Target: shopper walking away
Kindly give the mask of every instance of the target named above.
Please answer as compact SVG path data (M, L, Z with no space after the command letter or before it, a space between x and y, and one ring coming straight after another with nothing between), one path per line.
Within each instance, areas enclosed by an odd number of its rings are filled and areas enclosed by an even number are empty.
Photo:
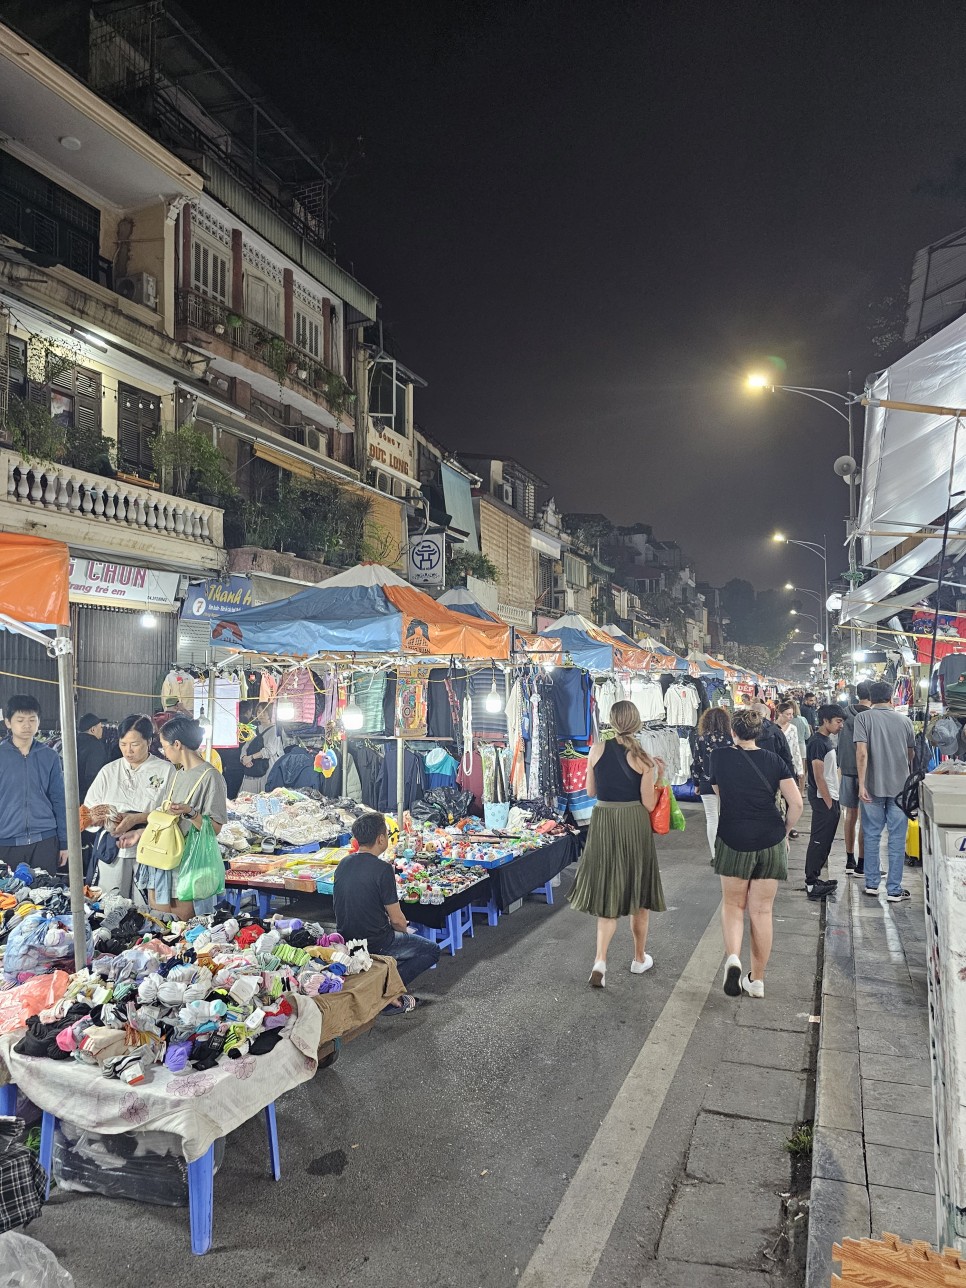
M204 739L204 730L194 718L178 715L166 721L160 731L162 753L171 767L149 810L128 814L114 827L119 843L126 846L135 843L134 833L144 828L150 810L162 810L182 816L181 831L187 837L191 827L200 830L206 817L217 835L227 820L227 790L222 774L205 761L199 751ZM181 921L215 912L218 895L189 902L176 899L178 868L164 870L137 863L133 881L154 910L173 913Z
M710 767L711 753L716 747L733 745L730 713L723 707L711 707L703 713L699 722L693 761L691 768L692 778L697 788L705 814L708 840L712 859L714 855L719 813L719 800L710 779Z
M810 730L814 732L817 727L817 698L814 692L808 691L803 696L800 711L802 716L809 725Z
M354 822L352 832L359 849L343 858L335 871L333 893L337 928L346 940L365 939L370 952L394 957L404 986L408 987L413 980L436 964L440 956L440 947L414 931L401 910L393 865L382 858L390 843L385 816L380 813L365 813ZM420 1000L408 992L385 1008L385 1013L408 1013L420 1005Z
M105 722L101 717L88 713L82 717L78 724L78 735L76 739L79 799L83 801L98 772L107 763L108 755L103 738Z
M784 759L758 745L762 721L756 710L744 709L735 712L732 721L735 746L715 749L711 756L711 780L720 799L720 814L713 866L722 883L721 923L726 957L723 986L727 995L764 998L764 976L773 941L772 910L779 880L787 879L787 836L802 813L802 797ZM740 957L746 909L750 920L751 968L744 974ZM786 803L786 819L782 818L775 800L780 791Z
M98 850L105 851L98 864L94 881L104 894L113 893L131 899L136 861L136 842L130 841L124 846L118 844L118 826L127 815L147 813L168 779L171 768L165 761L151 754L150 748L154 733L154 724L148 715L129 715L119 725L119 745L121 759L109 762L100 770L87 792L83 802L90 812Z
M819 726L807 743L808 797L812 813L810 835L805 864L805 886L809 899L819 900L831 893L837 886L837 880L821 880L821 871L827 862L838 825L840 815L839 796L839 781L836 751L832 738L840 732L844 723L841 707L830 704L820 707L817 713Z
M871 706L870 685L863 681L856 686L856 702L844 708L844 724L837 741L837 755L840 777L840 805L844 818L844 837L846 849L846 871L849 876L864 877L864 834L861 826L857 763L853 731L855 716Z
M596 955L590 979L592 987L605 987L607 953L620 917L630 916L635 953L630 966L632 974L642 974L653 966L653 958L645 951L650 911L666 910L649 813L657 803L657 782L664 765L646 754L636 739L642 724L638 710L631 702L619 701L611 707L610 722L616 734L614 739L593 744L588 760L587 793L596 800L585 845L569 900L573 908L597 916Z
M794 710L792 725L798 732L802 754L803 769L799 782L800 789L804 794L805 786L804 764L805 760L805 748L812 731L810 724L802 715L798 701L794 699L789 699L792 703Z
M862 825L865 836L864 849L864 869L865 893L871 896L877 895L881 878L880 846L883 830L888 832L887 898L891 902L901 902L911 897L910 892L901 886L908 819L895 800L905 785L914 755L915 733L911 721L897 712L891 705L892 689L888 683L874 682L870 684L870 707L855 716L853 725Z
M10 736L0 744L0 858L13 870L22 862L31 868L42 868L52 875L68 861L64 779L59 756L36 738L40 723L40 706L34 695L17 694L10 697L4 708L5 723Z

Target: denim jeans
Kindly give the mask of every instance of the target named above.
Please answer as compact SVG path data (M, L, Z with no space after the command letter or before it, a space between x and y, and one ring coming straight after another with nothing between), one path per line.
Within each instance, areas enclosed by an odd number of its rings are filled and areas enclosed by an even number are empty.
M881 878L880 845L883 829L888 831L888 860L887 893L894 896L901 892L904 867L905 847L908 818L891 797L873 796L871 803L861 802L861 817L864 836L864 871L866 888L877 889Z
M438 962L440 955L440 949L438 945L420 935L396 932L394 942L383 954L393 957L396 961L401 979L407 988L411 982Z

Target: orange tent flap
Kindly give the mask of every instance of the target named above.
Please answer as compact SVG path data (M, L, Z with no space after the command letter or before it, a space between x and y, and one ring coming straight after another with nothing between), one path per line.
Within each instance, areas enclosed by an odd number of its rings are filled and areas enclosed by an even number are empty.
M402 613L405 619L402 648L407 652L439 656L450 654L475 659L509 659L511 629L508 625L468 619L450 610L422 592L410 587L387 584L382 587L384 594Z
M69 551L66 545L45 539L16 534L0 534L0 612L18 621L46 626L69 626Z

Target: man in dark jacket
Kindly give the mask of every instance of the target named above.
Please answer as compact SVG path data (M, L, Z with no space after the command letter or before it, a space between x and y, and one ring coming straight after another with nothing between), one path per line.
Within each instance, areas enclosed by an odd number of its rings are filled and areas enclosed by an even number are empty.
M869 683L861 682L856 687L856 702L844 708L844 724L837 741L837 759L841 777L839 801L844 817L844 836L846 848L846 872L855 877L864 876L864 845L861 824L858 789L858 775L853 730L856 715L871 706Z
M809 691L804 694L800 706L800 711L802 716L808 723L813 732L817 729L818 725L817 712L817 699L814 692Z
M82 803L99 770L107 763L107 752L103 742L104 720L94 714L88 713L81 717L78 725L77 752L79 798Z
M0 745L0 860L14 869L22 862L33 868L40 867L52 874L68 860L64 779L59 757L51 748L36 740L40 722L38 700L31 695L11 695L4 705L4 719L10 734Z

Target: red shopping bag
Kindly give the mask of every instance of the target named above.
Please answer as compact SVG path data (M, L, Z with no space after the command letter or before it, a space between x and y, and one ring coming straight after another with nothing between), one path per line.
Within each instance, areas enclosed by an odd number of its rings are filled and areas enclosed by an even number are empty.
M671 822L671 788L665 783L658 786L657 791L658 795L656 805L649 813L653 833L657 835L669 834Z

